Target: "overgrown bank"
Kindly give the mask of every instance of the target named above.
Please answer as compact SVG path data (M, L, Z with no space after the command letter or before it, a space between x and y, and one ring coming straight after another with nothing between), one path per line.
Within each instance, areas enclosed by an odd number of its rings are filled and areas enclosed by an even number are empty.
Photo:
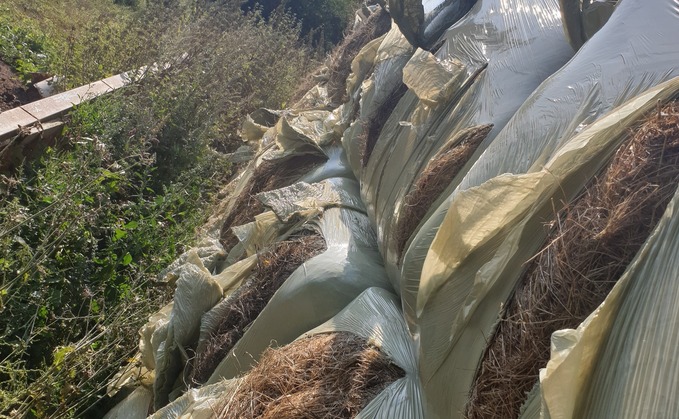
M157 63L168 63L117 94L81 106L72 113L60 147L48 151L41 160L26 165L20 172L2 175L0 208L0 413L10 417L100 416L110 402L103 398L108 380L132 356L138 344L137 330L172 294L172 287L156 277L191 242L219 188L230 174L229 161L215 150L229 150L239 145L237 127L242 117L258 107L282 108L300 78L316 64L307 48L299 42L299 28L292 18L280 14L265 23L256 15L244 15L235 7L196 3L191 6L156 7L154 21L144 21L152 9L140 10L131 16L124 32L107 32L103 38L93 37L89 46L83 44L64 74L69 83L77 84L100 76L75 64L101 58L101 74L118 71L119 65L134 68ZM106 60L111 51L97 50L107 40L125 43L128 36L136 40L129 56L119 52L115 62Z

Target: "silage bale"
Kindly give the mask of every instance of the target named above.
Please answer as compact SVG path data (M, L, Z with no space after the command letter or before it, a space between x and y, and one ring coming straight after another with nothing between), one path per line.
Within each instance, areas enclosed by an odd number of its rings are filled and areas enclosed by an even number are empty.
M526 394L538 380L538 372L549 360L551 334L560 329L576 327L603 301L656 226L675 191L679 178L679 107L675 101L658 109L653 109L643 122L630 129L633 133L620 147L603 173L588 183L580 197L566 207L549 226L551 232L543 246L530 261L512 296L507 303L480 364L467 408L468 418L512 418L517 416Z
M525 264L540 247L545 236L544 222L551 219L559 202L570 202L590 179L595 175L627 136L629 127L656 106L657 101L663 102L676 95L679 80L674 80L647 92L614 111L565 144L543 168L520 175L502 175L460 193L453 203L428 254L416 301L417 329L420 334L420 372L427 394L428 410L433 415L445 416L453 412L463 412L476 370L469 366L477 364L497 321L498 310L511 294Z
M389 288L369 221L364 214L347 208L327 208L319 219L314 221L324 238L327 245L326 251L308 261L293 273L274 295L267 305L211 376L207 383L213 383L225 378L229 379L247 372L258 359L262 352L274 342L280 345L289 343L302 333L322 323L340 311L360 293L370 287Z
M219 323L207 341L200 347L191 363L192 367L189 381L192 386L204 383L224 357L242 336L246 328L253 322L269 301L276 291L298 267L311 258L325 251L326 247L323 238L317 234L306 234L302 230L302 234L274 244L271 248L257 255L257 264L252 275L230 296L212 309L220 318Z
M670 418L679 415L676 393L676 386L679 374L679 364L676 356L678 323L676 302L679 297L679 289L676 274L679 269L679 219L678 214L679 194L675 194L656 228L625 273L602 304L575 330L562 330L552 335L552 357L540 376L543 407L543 417L556 419L583 418Z
M217 417L225 419L238 419L247 417L270 418L317 418L321 417L354 418L382 390L403 375L403 371L391 362L374 346L364 339L350 333L336 333L318 334L300 339L279 349L266 349L258 363L243 379L235 393L224 399Z

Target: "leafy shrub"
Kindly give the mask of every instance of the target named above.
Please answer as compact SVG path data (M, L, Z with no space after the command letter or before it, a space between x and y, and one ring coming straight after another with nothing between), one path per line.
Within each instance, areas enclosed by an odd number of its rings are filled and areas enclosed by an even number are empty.
M0 18L0 58L8 64L16 69L23 81L31 80L30 74L32 73L46 70L48 65L48 56L53 46L44 34L24 22L17 23L6 17Z
M49 152L11 177L2 177L0 212L0 413L13 417L101 416L105 384L137 349L137 331L147 318L171 297L171 289L157 281L156 275L191 244L195 231L207 214L211 197L229 175L229 162L214 149L229 150L240 144L236 131L242 117L260 106L283 107L299 78L315 64L299 41L299 28L291 17L278 14L266 23L256 15L245 16L236 8L156 8L156 20L144 20L155 6L151 5L133 21L110 25L103 23L89 41L72 41L72 55L60 63L70 84L109 73L117 66L146 64L146 71L134 84L116 93L81 105L71 113L62 146ZM115 46L131 40L130 50Z

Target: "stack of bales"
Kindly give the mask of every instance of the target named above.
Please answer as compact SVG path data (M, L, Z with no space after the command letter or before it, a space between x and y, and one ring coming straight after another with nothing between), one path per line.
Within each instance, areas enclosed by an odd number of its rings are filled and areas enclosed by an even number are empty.
M460 417L527 418L676 417L679 411L673 391L679 379L679 365L673 355L679 318L674 302L679 293L675 277L679 253L676 185L679 180L679 81L675 63L679 60L677 16L665 11L675 0L624 0L597 34L585 10L574 16L568 2L515 0L442 1L426 15L420 1L389 0L395 23L390 28L379 5L361 32L349 37L322 81L299 100L295 108L281 112L261 111L244 123L244 135L260 152L229 188L231 198L209 227L206 244L179 259L165 274L176 283L175 301L152 318L142 330L138 362L121 372L116 387L136 381L139 386L108 417L285 417L439 418Z

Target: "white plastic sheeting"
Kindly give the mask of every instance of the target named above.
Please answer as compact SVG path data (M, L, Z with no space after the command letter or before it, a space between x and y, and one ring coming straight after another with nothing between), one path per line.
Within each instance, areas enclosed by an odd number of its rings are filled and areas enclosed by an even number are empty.
M369 213L376 223L379 240L390 278L410 305L414 297L402 294L405 288L416 291L419 274L430 240L403 260L403 281L400 277L396 241L393 236L404 197L433 155L460 131L477 125L494 124L494 128L472 157L472 162L493 139L523 102L542 81L559 68L571 57L572 51L564 38L556 0L535 1L519 0L480 0L464 18L447 31L445 42L435 56L420 49L409 65L413 68L406 71L415 82L419 77L439 82L428 89L442 92L435 106L428 100L421 101L416 94L430 96L423 88L411 83L414 89L406 94L383 129L367 167L361 176L363 194ZM470 166L470 162L452 183L456 184Z
M201 317L206 312L222 297L222 289L204 267L187 263L178 278L174 298L174 303L168 319L166 339L160 343L155 355L156 372L154 384L154 404L156 408L161 408L168 402L172 391L182 388L181 377L183 365L188 358L185 350L198 339Z
M104 419L142 419L146 418L152 402L153 394L150 390L141 386L137 388L125 399L108 412L104 417Z
M326 321L336 314L364 290L371 287L390 288L376 246L376 241L367 217L359 212L342 208L329 208L316 223L326 241L327 250L303 264L284 283L226 358L222 361L208 381L213 383L225 378L232 378L248 371L264 350L272 344L282 345L287 344L306 331Z

